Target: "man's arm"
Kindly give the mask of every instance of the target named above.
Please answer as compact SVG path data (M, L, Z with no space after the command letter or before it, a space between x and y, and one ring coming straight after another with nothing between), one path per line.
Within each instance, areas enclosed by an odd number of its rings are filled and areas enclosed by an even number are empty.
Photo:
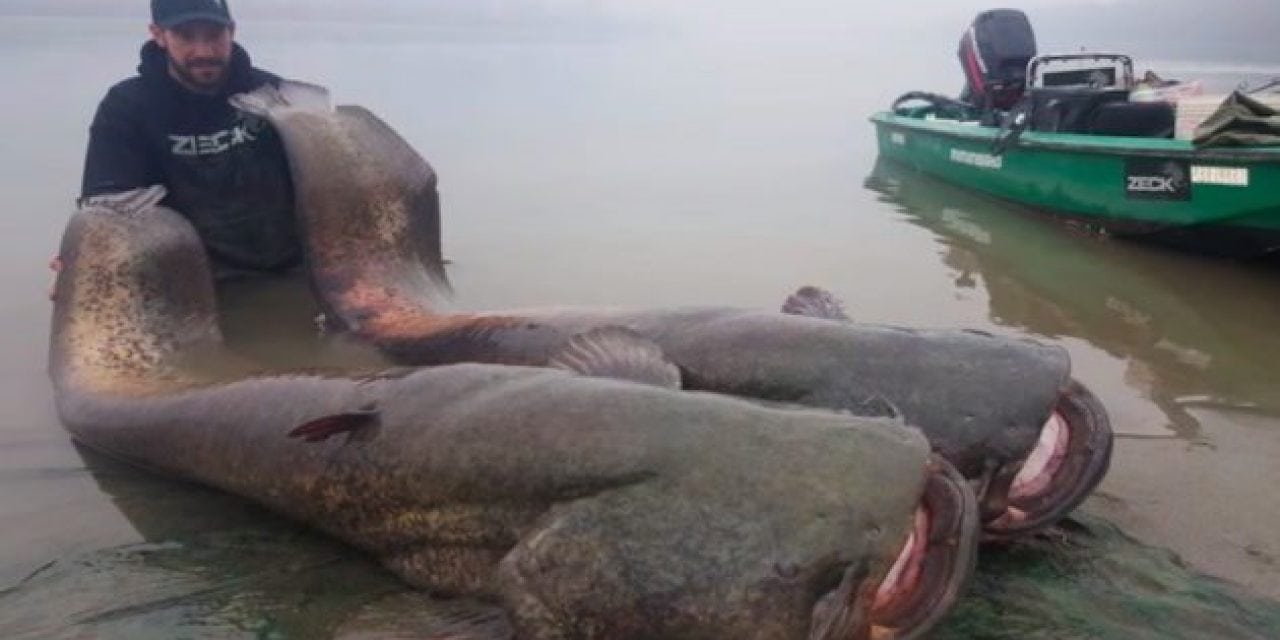
M101 102L91 126L82 184L81 198L154 185L160 178L149 155L145 135L137 118L138 109L122 96L117 89L113 89Z

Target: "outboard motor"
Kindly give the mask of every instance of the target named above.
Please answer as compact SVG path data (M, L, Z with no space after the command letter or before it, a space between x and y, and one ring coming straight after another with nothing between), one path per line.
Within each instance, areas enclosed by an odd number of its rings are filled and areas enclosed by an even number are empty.
M1034 33L1027 17L1022 11L1011 9L996 9L980 13L962 38L959 49L959 57L966 76L966 87L960 98L982 110L1009 110L1023 97L1027 81L1026 73L1029 62L1037 53Z

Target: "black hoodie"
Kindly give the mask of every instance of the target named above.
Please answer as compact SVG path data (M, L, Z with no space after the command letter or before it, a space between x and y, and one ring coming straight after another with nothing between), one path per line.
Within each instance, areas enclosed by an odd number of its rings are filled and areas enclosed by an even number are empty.
M82 187L82 197L123 191L161 183L169 190L164 203L189 219L197 230L220 278L244 271L283 271L300 264L302 253L293 213L293 192L286 158L278 134L261 119L239 112L228 103L228 96L280 81L277 76L252 67L248 53L235 44L226 87L217 95L202 95L187 90L169 75L167 54L152 41L142 47L139 75L113 86L102 101L92 124Z

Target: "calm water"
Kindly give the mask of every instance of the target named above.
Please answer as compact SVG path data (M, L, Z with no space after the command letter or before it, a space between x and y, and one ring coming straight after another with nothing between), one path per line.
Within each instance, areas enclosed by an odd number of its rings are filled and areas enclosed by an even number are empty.
M800 284L823 284L842 297L859 320L920 326L971 327L1060 344L1072 352L1076 375L1106 401L1120 435L1111 474L1067 535L984 553L979 580L939 638L1280 638L1280 464L1280 334L1280 270L1217 262L1082 236L1026 213L878 163L867 115L906 89L955 89L952 31L897 44L811 33L758 33L710 39L652 35L586 39L508 32L246 25L240 37L263 67L329 85L339 100L365 104L394 125L440 171L445 210L445 247L461 305L478 308L558 304L775 306ZM0 139L3 263L0 455L0 636L42 638L317 638L428 629L463 614L453 606L425 601L352 552L232 498L140 473L73 448L53 413L44 365L48 318L46 265L72 207L90 115L107 86L131 72L143 29L128 23L0 19L0 111L7 124ZM269 289L231 297L227 333L262 358L279 362L315 359L304 302L294 291ZM868 71L868 62L892 59L892 73ZM1234 73L1217 63L1211 73L1223 82Z

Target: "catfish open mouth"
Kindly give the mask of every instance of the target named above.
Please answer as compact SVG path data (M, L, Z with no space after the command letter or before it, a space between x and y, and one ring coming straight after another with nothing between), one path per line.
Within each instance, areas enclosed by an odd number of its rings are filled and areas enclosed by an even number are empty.
M1036 446L1015 473L1005 473L1002 480L990 484L983 504L984 529L989 539L1000 540L1016 537L1049 527L1081 503L1103 479L1109 467L1114 438L1107 413L1099 400L1079 382L1072 380L1046 423Z
M924 637L942 617L948 613L974 572L980 527L976 499L965 478L942 458L935 456L930 461L924 494L914 516L913 524L893 564L861 583L852 599L843 594L832 594L849 605L847 610L835 614L845 619L834 623L828 616L833 613L824 603L815 608L813 632L809 636L815 640L906 640Z

